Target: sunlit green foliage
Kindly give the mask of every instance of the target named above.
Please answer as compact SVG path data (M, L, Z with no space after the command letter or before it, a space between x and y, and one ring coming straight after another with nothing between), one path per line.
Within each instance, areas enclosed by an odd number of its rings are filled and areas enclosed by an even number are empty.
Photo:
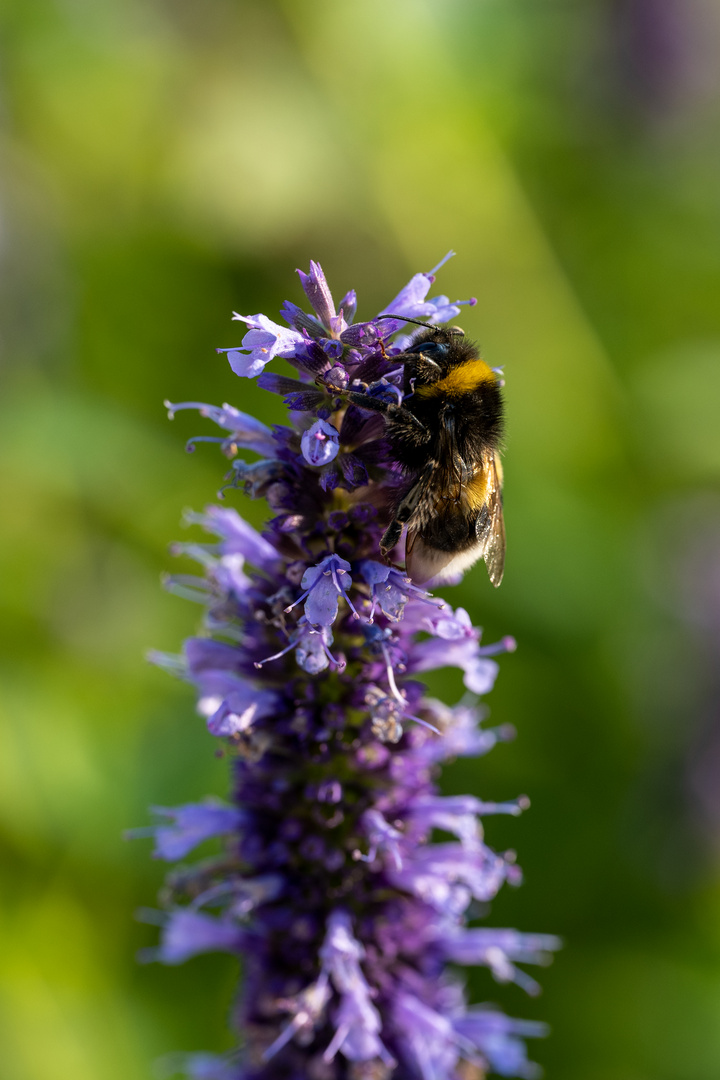
M134 951L153 942L153 930L132 921L135 908L152 903L163 873L142 842L124 843L122 829L147 822L147 806L225 793L227 768L193 712L190 692L143 664L146 647L173 650L194 626L193 611L157 587L184 506L201 507L219 487L224 463L210 447L185 457L182 446L201 422L185 413L168 425L161 399L229 401L270 421L279 418L277 399L235 378L213 348L240 342L230 311L273 313L283 299L302 300L291 270L317 258L339 292L357 287L362 318L453 246L459 255L442 272L442 290L480 300L462 324L507 377L506 516L509 540L505 582L495 593L481 567L447 595L494 635L513 633L520 651L505 660L492 704L495 719L516 724L520 738L484 762L449 769L449 787L499 799L529 791L534 808L518 822L490 822L490 841L517 845L527 885L495 903L493 922L560 934L567 940L538 1005L477 975L476 997L500 1000L511 1014L547 1018L555 1034L534 1052L554 1080L716 1080L720 1066L720 890L717 877L720 605L720 294L717 15L699 0L538 5L530 0L208 0L12 0L3 7L3 391L0 400L3 682L0 740L0 818L4 866L2 1074L6 1080L122 1080L151 1077L154 1059L175 1049L222 1049L235 972L226 958L202 958L182 970L135 966ZM672 19L671 48L657 49L658 34ZM233 500L259 526L263 508Z

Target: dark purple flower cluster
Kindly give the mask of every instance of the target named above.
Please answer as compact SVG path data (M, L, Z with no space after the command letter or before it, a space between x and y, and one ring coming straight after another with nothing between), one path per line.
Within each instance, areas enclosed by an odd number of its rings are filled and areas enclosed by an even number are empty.
M533 1077L522 1037L542 1035L542 1024L510 1019L490 1005L467 1007L460 978L447 964L485 965L499 982L514 981L533 994L538 986L518 964L543 962L558 943L555 937L467 926L472 903L490 901L504 882L517 883L521 877L512 853L497 854L483 842L482 816L520 813L527 800L488 804L473 796L442 797L435 784L441 761L486 752L513 732L483 726L476 696L491 690L498 669L492 655L515 647L511 639L485 647L463 609L453 610L380 559L379 544L391 499L403 479L385 441L382 416L343 399L342 390L402 401L403 317L446 322L460 311L446 296L426 300L434 275L418 273L384 311L399 318L353 323L355 296L350 292L336 309L322 269L313 264L300 278L313 313L285 303L286 329L262 315L235 316L249 326L240 348L224 350L234 371L281 395L294 416L292 425L269 428L228 405L169 404L170 415L181 408L196 407L228 433L218 439L228 457L245 448L261 456L251 463L234 460L229 486L266 499L275 515L261 536L232 509L212 507L190 519L217 538L211 543L184 543L174 550L199 562L203 574L173 576L168 587L206 605L205 634L187 641L181 658L155 654L153 659L194 684L209 731L223 740L233 760L233 804L211 802L158 811L164 820L152 829L157 857L177 861L207 838L222 837L222 853L174 871L168 879L158 959L173 965L206 950L224 950L243 957L244 979L236 1017L242 1048L226 1056L192 1055L183 1062L186 1074L206 1080L463 1080L486 1075ZM428 697L418 675L446 666L460 667L469 695L453 708ZM261 371L277 355L297 368L297 379ZM451 839L432 843L435 830Z

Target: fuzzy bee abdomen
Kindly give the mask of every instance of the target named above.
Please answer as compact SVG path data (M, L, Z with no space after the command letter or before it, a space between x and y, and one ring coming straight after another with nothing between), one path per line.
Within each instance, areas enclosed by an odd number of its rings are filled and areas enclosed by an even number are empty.
M456 511L447 510L440 516L434 516L423 526L418 530L421 538L428 547L445 552L455 552L464 550L477 544L477 513L468 515L467 511L459 507Z

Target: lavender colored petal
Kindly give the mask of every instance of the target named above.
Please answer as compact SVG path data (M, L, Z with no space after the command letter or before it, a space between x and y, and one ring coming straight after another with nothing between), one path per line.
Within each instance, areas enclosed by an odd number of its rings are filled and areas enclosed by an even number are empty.
M466 300L450 302L448 296L439 296L431 299L429 303L434 309L430 316L430 321L436 323L448 322L457 317L460 313L461 307L466 306L475 306L477 302L475 298L470 298Z
M301 447L303 456L309 465L320 466L328 464L336 457L339 451L339 434L335 427L321 419L315 421L303 434L301 440Z
M345 453L340 456L339 462L341 470L346 481L353 487L362 487L367 485L369 479L366 467L362 460L357 455L350 453Z
M478 695L483 695L492 689L499 670L497 662L481 655L478 645L474 640L468 639L449 641L441 639L423 641L414 645L408 657L408 670L417 673L454 665L463 671L463 680L467 688Z
M309 624L315 626L330 626L337 616L339 596L344 595L351 584L349 571L351 566L347 561L335 555L329 555L316 566L309 568L303 576L301 584L305 592L292 607L305 600L304 614Z
M213 575L219 586L241 603L245 608L246 595L253 583L252 578L244 572L243 568L245 560L241 554L233 553L223 556L214 567Z
M365 861L372 862L378 852L388 855L398 870L402 869L402 850L400 842L403 835L398 829L389 824L380 812L374 809L368 809L362 816L361 823L370 843L370 850L366 857L357 852L357 856Z
M297 270L303 288L313 309L324 326L331 329L331 321L335 315L335 308L330 290L320 264L310 261L310 274L305 274L302 270Z
M423 1080L445 1080L451 1076L459 1060L456 1036L450 1020L426 1005L415 996L408 993L399 993L395 1001L393 1019L401 1034L402 1041L409 1051L416 1069Z
M453 1027L459 1037L473 1045L485 1058L494 1072L501 1076L528 1078L530 1080L541 1075L541 1070L533 1063L528 1061L526 1047L519 1037L540 1037L548 1034L546 1025L525 1021L513 1020L496 1011L488 1009L470 1009L464 1016L453 1019Z
M432 283L431 277L422 273L416 273L408 283L386 307L379 314L395 314L400 316L417 317L425 313L425 299Z
M334 360L338 360L342 357L344 349L343 343L339 340L331 338L323 338L320 343L323 350L327 356ZM333 319L333 323L337 320Z
M339 304L339 309L343 312L345 320L350 325L353 321L357 307L357 297L356 292L353 288L343 297Z
M285 301L281 309L280 313L285 320L295 329L301 333L304 329L313 338L318 339L326 335L326 329L319 320L303 311L300 307L289 301Z
M540 934L525 934L515 930L480 927L466 929L453 928L445 932L441 940L444 949L449 958L460 963L485 963L484 958L489 951L500 951L513 960L526 963L544 963L544 954L555 951L561 947L561 941L556 935Z
M155 813L171 818L172 824L155 826L155 856L170 861L181 859L204 840L231 832L238 829L245 816L238 808L217 803L206 802L197 804L188 804L174 808L155 808Z
M318 409L318 407L328 400L325 392L314 390L306 390L300 392L290 393L284 399L284 403L289 410L297 412L312 412Z
M195 680L207 671L221 671L238 672L238 659L237 652L230 644L209 638L189 638L184 644L184 653L188 674Z
M236 924L222 919L218 919L191 910L183 909L172 912L164 929L161 941L159 959L166 964L179 964L196 955L207 952L216 951L237 952L242 944L241 931Z
M182 1071L190 1080L237 1080L237 1062L229 1057L203 1053L183 1055L178 1061L178 1071Z
M316 675L327 668L330 663L330 657L329 650L333 643L333 636L328 627L322 627L319 631L308 625L303 630L297 642L295 655L298 664L303 670L312 675Z
M276 446L269 428L254 417L242 412L227 404L220 407L198 402L186 402L174 403L164 401L170 420L179 411L187 409L197 409L201 416L211 419L219 426L233 434L233 440L237 446L253 450L258 453L274 452Z
M331 1061L339 1050L349 1061L370 1061L377 1058L389 1062L393 1060L379 1037L382 1026L380 1014L370 999L370 990L366 984L343 994L333 1019L337 1033L324 1054L324 1060Z
M329 626L335 621L338 611L338 602L339 594L327 572L329 577L321 577L313 588L306 601L304 611L308 622L314 626Z
M292 378L272 372L265 372L258 378L257 383L259 387L282 396L286 396L292 393L305 392L308 390L308 384L297 379Z
M230 692L207 719L207 727L211 734L220 737L230 737L246 733L257 721L274 714L278 705L278 695L269 691L261 691L248 685L241 691Z
M280 326L261 314L246 317L234 312L232 318L245 322L249 329L243 338L242 349L220 349L219 352L226 352L232 369L237 374L243 377L254 377L261 373L266 364L276 356L287 357L294 355L295 350L304 343L301 333Z
M256 335L251 340L249 334L242 340L248 344L246 350L236 348L224 350L233 373L243 378L254 378L261 374L265 366L273 357L271 347L274 341L271 335Z
M379 334L377 326L372 322L367 322L363 323L358 323L350 326L340 334L340 341L344 344L353 347L361 346L370 347L374 345L379 339Z
M187 520L202 525L208 530L222 537L221 550L223 554L240 554L255 566L270 573L276 569L278 561L278 551L266 540L234 510L211 506L201 515L187 515Z

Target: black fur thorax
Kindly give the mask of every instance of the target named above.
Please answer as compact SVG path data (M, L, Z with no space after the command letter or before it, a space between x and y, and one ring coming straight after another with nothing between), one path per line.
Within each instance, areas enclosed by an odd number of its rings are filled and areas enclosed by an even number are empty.
M388 436L398 461L406 470L416 471L429 456L440 464L450 455L459 455L463 461L478 461L485 450L498 448L503 434L503 413L501 392L497 376L480 358L476 345L454 329L433 328L422 332L405 352L413 357L404 362L404 406L421 424L413 424L409 417L395 416L388 423Z

